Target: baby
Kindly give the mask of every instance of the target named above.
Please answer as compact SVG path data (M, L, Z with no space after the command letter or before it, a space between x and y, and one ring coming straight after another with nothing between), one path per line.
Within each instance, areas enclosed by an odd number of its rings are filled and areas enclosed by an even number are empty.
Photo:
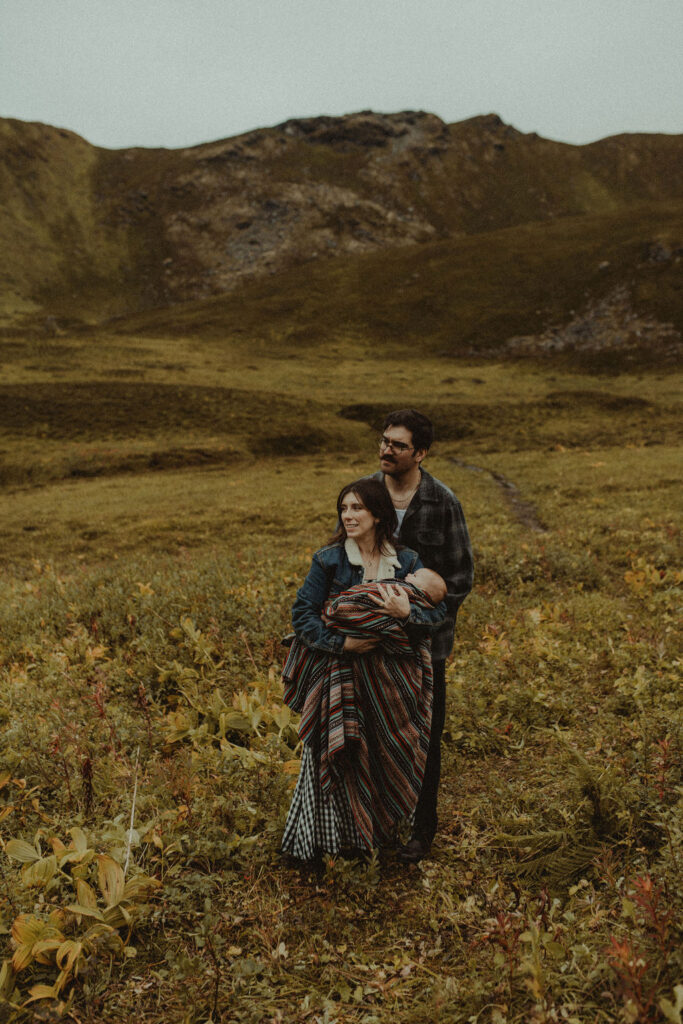
M447 593L446 584L440 575L434 571L426 568L420 568L416 572L407 574L403 581L395 581L409 584L416 589L436 608L445 598ZM389 613L402 620L411 611L407 602L403 608L392 608L391 604L387 604L387 599L392 600L391 596L386 590L394 585L394 581L387 580L363 584L357 587L353 587L345 592L347 596L359 590L367 594L374 603L387 609ZM289 647L295 638L295 633L290 633L280 641L284 646ZM379 641L373 640L369 648L373 646ZM337 594L336 599L345 596ZM404 589L404 602L407 594Z
M404 581L418 588L427 597L431 604L435 606L445 599L447 592L447 587L442 577L434 571L426 568L420 568L416 572L407 574Z

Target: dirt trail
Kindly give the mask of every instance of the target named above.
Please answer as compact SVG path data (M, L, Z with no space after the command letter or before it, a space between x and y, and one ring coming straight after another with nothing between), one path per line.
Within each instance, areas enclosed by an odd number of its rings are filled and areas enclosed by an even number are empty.
M500 472L471 464L451 455L449 461L460 467L473 472L489 474L501 489L515 519L522 525L537 532L548 532L548 527L542 522L534 505L523 498L518 487Z

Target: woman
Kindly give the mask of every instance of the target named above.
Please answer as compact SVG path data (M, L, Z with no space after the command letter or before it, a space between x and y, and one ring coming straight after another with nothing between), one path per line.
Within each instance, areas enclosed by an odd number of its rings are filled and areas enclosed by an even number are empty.
M340 526L328 544L314 554L311 567L293 607L292 618L296 637L283 672L286 702L301 715L300 734L304 742L300 774L283 835L282 851L304 860L345 849L366 850L391 841L398 822L413 812L421 786L431 721L432 676L428 637L429 626L443 620L445 605L435 607L419 588L419 579L406 583L404 578L422 568L419 556L411 549L395 547L396 514L385 486L377 480L366 478L343 487L336 503Z

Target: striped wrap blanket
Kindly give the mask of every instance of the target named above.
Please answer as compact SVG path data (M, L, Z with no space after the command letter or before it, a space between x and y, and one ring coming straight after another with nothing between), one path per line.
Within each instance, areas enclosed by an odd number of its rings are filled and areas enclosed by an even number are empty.
M416 806L423 779L430 734L432 705L432 675L430 643L426 638L412 645L401 625L373 602L370 594L377 594L377 583L363 583L327 600L321 617L327 626L354 638L376 637L381 643L369 654L346 656L316 651L295 639L283 670L284 701L301 716L299 735L316 757L323 800L340 787L350 808L358 834L367 850L390 841L399 821L411 815ZM426 598L414 587L401 581L393 581L406 590L412 603L429 608Z

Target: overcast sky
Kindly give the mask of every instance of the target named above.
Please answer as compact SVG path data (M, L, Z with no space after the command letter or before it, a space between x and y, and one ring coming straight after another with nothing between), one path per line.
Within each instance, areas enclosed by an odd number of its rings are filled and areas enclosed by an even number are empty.
M71 128L94 144L107 147L182 147L305 116L346 113L369 108L383 112L422 108L450 122L493 111L517 129L572 143L583 143L621 132L683 133L683 0L0 0L0 115Z

